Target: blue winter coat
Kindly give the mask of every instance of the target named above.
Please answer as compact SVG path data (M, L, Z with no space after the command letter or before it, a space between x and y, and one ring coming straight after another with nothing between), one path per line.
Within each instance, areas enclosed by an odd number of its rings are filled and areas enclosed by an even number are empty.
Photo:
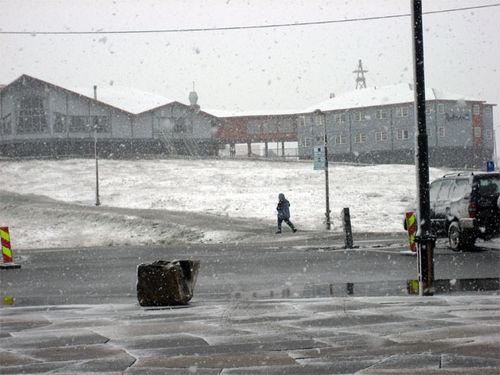
M289 202L285 197L283 193L279 194L279 201L277 207L278 218L283 219L289 219L290 217L290 209L289 211L290 204Z

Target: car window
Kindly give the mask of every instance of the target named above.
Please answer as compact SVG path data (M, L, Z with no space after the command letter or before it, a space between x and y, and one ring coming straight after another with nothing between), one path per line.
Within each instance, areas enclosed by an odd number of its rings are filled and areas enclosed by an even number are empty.
M496 176L486 176L484 177L483 177L478 180L479 184L479 193L483 196L488 196L498 194L500 191L500 177Z
M437 198L438 201L446 200L449 199L449 195L450 189L452 186L454 182L453 180L444 180L439 191Z
M450 199L453 200L458 200L463 198L468 194L469 194L471 190L469 181L466 179L457 179L459 180L455 180L455 182L452 187L450 191Z
M442 182L441 180L437 181L434 181L430 186L430 199L431 201L435 201L437 197L439 190L441 186Z

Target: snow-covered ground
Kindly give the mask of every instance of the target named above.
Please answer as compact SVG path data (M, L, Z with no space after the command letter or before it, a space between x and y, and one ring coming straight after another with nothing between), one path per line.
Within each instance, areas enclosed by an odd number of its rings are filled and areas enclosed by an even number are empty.
M277 199L278 193L284 193L291 203L292 220L300 230L320 230L324 228L325 196L324 171L313 171L312 162L294 161L208 160L99 160L101 210L85 210L95 204L95 163L93 159L0 161L0 190L5 191L0 202L0 225L10 227L13 245L21 248L163 243L167 239L206 240L209 235L213 241L222 241L231 237L230 231L220 231L216 234L194 236L186 231L186 227L170 223L160 223L133 214L134 210L110 210L111 207L138 209L168 210L211 214L213 219L222 216L248 219L248 223L269 224L269 232L274 231ZM330 165L330 200L334 231L341 231L340 213L343 207L350 207L353 231L384 232L402 231L402 217L406 208L413 206L416 192L415 169L414 165L390 165L360 166L334 164ZM51 209L37 207L22 202L23 197L44 201L46 197L56 200ZM431 180L445 173L445 170L430 169Z

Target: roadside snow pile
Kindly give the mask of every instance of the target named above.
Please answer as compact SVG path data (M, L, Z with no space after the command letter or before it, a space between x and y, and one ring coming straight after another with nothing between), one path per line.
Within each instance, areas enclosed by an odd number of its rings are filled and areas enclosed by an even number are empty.
M170 210L248 219L249 227L254 223L268 223L271 231L275 223L275 209L278 193L284 193L291 203L292 219L299 229L319 230L324 228L325 196L324 172L312 170L312 162L289 162L226 160L101 160L99 165L100 185L100 198L103 209L108 209L107 214L85 208L93 207L95 200L95 162L89 159L58 160L2 161L1 190L27 197L32 194L52 198L57 209L45 212L22 205L20 201L0 202L1 225L16 227L24 234L15 238L18 247L39 247L42 239L45 247L60 246L87 246L125 244L163 243L166 238L187 236L191 240L201 240L205 237L223 241L228 228L203 232L202 226L197 226L202 233L184 233L189 226L177 227L171 222L166 230L164 225L115 210L109 215L109 210L114 208ZM343 207L350 207L353 231L389 232L402 231L402 219L404 210L413 206L416 188L415 167L411 165L352 166L332 163L330 167L330 203L335 230L341 231L340 214ZM446 172L431 168L431 180ZM74 239L75 233L87 238ZM76 203L82 210L74 209ZM21 228L31 228L29 232Z

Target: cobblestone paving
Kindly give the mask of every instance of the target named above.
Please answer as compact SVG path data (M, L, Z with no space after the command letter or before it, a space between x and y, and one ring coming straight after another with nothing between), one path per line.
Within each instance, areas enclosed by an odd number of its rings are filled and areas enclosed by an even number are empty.
M135 304L28 307L5 307L0 310L0 374L36 373L177 374L475 374L499 374L500 367L500 296L489 295L438 297L375 297L213 301L207 302L194 299L188 307L144 309Z

